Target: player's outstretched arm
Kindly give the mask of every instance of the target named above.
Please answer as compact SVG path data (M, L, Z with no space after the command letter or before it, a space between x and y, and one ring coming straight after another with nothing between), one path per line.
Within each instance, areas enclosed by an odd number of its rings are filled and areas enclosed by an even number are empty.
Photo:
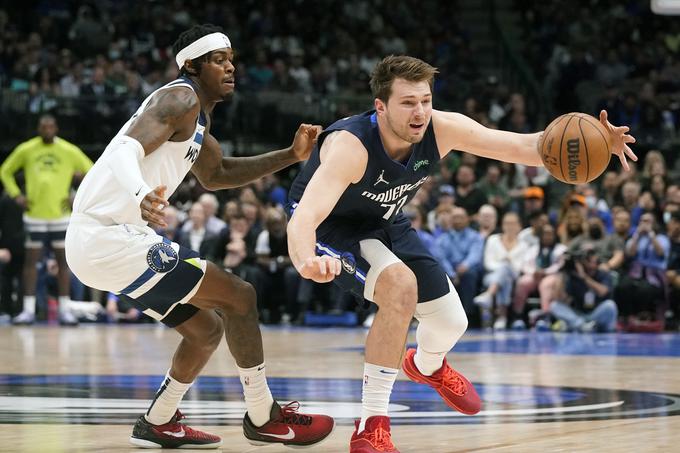
M227 189L241 186L287 167L292 164L307 159L311 152L321 131L321 125L300 124L290 147L261 155L249 157L224 157L217 140L211 135L207 134L203 142L201 151L192 171L204 187L210 190Z
M310 180L300 201L287 227L289 254L292 262L302 277L319 282L331 281L341 271L341 265L338 259L327 256L316 256L316 229L328 216L348 186L360 180L365 172L368 156L366 149L356 137L347 131L331 133L324 141L321 150L321 163Z
M433 124L437 140L437 144L442 158L453 150L465 151L479 156L507 162L524 164L530 166L543 166L538 150L538 140L541 133L522 134L487 128L474 120L462 114L454 112L446 112L434 110L432 117Z

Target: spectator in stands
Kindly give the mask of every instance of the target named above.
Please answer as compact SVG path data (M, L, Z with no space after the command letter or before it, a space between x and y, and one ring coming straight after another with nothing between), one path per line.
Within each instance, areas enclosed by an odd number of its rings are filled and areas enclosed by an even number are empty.
M537 290L540 300L540 308L533 312L529 320L531 325L541 316L547 313L553 297L553 291L558 273L563 263L562 258L567 247L558 242L554 227L550 223L546 223L539 230L540 241L528 247L521 268L520 276L516 282L513 300L513 313L515 320L512 325L514 329L527 327L522 318L528 297Z
M668 262L666 273L669 289L668 299L669 303L669 307L673 313L674 321L676 325L680 316L680 211L676 211L670 215L666 225L667 229L667 233L670 241L670 246Z
M452 186L446 184L439 187L437 203L436 207L428 213L428 226L434 237L438 237L442 232L448 230L450 227L450 212L454 205L454 190Z
M630 219L630 215L625 209L617 209L614 213L614 233L606 235L601 245L602 248L600 269L604 271L616 272L618 275L622 269L625 259L625 244L628 239L631 225Z
M612 287L611 275L599 269L599 261L595 249L588 249L582 256L572 258L565 265L561 289L555 294L556 298L550 305L550 312L557 320L554 329L587 332L597 331L606 332L615 332L617 323L618 311L616 303L611 299Z
M218 238L212 255L215 263L221 263L226 270L235 274L253 285L256 290L258 295L262 293L262 276L260 271L255 262L256 260L255 247L257 238L257 234L251 229L247 220L242 212L240 211L231 216L228 228L223 229Z
M607 234L613 232L613 223L609 208L604 200L598 198L598 195L594 187L589 184L583 184L578 186L579 193L584 196L586 211L586 218L589 219L595 217L599 218L604 225Z
M182 235L179 223L179 214L177 208L171 205L168 206L163 209L166 226L164 227L154 226L154 230L159 234L169 239L174 242L179 242ZM190 220L184 223L187 224Z
M523 196L523 201L520 210L520 214L523 226L529 224L529 218L532 213L545 212L546 207L545 204L545 194L543 188L536 186L529 186L524 189L522 194Z
M568 247L570 247L575 239L585 234L586 228L586 220L582 209L572 206L567 208L562 220L559 225L557 231L560 242Z
M505 329L507 325L507 308L510 304L515 280L519 275L521 268L524 263L524 257L526 250L522 245L518 238L521 227L518 215L512 211L504 215L502 221L502 233L491 235L486 242L483 261L486 273L483 280L486 290L474 298L474 302L483 309L491 309L495 300L496 308L496 319L494 323L494 329Z
M0 318L5 322L9 321L9 317L15 314L14 298L19 299L22 293L22 272L25 254L24 247L25 236L22 215L22 208L11 198L3 193L0 197Z
M666 281L665 274L670 247L670 242L665 235L658 233L655 216L649 212L642 214L637 230L626 243L625 254L630 262L628 272L623 276L616 289L615 296L620 312L629 328L635 329L637 322L636 316L654 319L659 323L663 318L663 304ZM660 329L664 326L659 324Z
M519 233L519 240L527 249L533 246L537 246L539 244L541 231L544 226L549 223L548 215L539 210L528 213L528 223L530 224Z
M633 209L638 205L638 201L640 194L641 190L641 186L639 182L632 180L624 182L621 188L621 194L623 206L627 211L632 213ZM637 224L637 222L633 222L633 226Z
M474 216L482 205L488 203L485 194L476 186L474 169L466 165L461 165L456 172L456 182L455 193L456 205L464 208L467 212L469 216Z
M614 206L620 204L621 198L619 195L618 175L616 171L606 171L601 178L601 188L599 193L603 200L610 209Z
M297 302L297 292L299 285L300 277L290 259L288 252L288 241L286 227L287 221L286 216L281 208L268 208L265 215L265 227L258 236L255 249L257 263L260 267L263 277L263 287L264 293L261 299L264 305L260 307L263 321L269 323L277 323L281 321L287 324L296 319L301 315Z
M435 249L435 241L434 237L426 227L425 223L424 223L426 216L422 208L419 206L409 203L403 210L404 214L411 222L411 226L416 232L423 243L430 252L434 255Z
M489 204L485 204L479 209L477 216L477 229L485 242L489 236L500 232L498 225L498 213L495 207Z
M217 217L216 214L219 209L219 203L217 197L212 193L202 193L198 199L198 203L202 206L202 210L206 220L204 226L208 233L213 236L217 236L227 225L225 221ZM194 228L193 221L190 216L189 220L182 225L182 232L185 234Z
M182 234L178 241L178 244L200 253L201 256L205 256L207 259L212 261L212 252L214 251L218 236L218 234L207 229L207 219L203 204L196 202L191 207L189 211L189 220L185 223L190 223L190 230L182 229Z
M509 197L507 189L501 182L501 173L500 166L495 163L490 163L487 167L486 173L478 185L479 189L483 192L489 203L498 209L504 209L509 201Z
M451 212L451 229L443 233L436 239L434 249L435 255L445 271L454 283L466 312L470 317L475 310L473 302L483 268L482 258L484 247L484 240L478 232L469 227L469 217L464 209L460 207L454 207Z
M36 265L42 257L44 247L49 246L54 252L59 267L59 298L60 322L65 325L76 325L77 321L70 310L70 272L66 261L64 249L64 239L71 211L70 191L74 179L85 174L92 166L90 159L76 146L57 136L58 128L56 119L50 115L44 115L39 118L38 125L39 136L31 139L17 146L0 168L0 176L6 192L18 204L26 210L24 220L28 235L26 242L26 257L23 270L24 294L24 310L12 321L18 324L31 324L35 321ZM23 169L26 182L25 195L17 184L14 175Z
M105 309L108 322L137 322L143 319L147 319L151 320L152 318L147 317L131 304L129 301L121 299L116 295L112 293L108 293L107 296L106 305Z

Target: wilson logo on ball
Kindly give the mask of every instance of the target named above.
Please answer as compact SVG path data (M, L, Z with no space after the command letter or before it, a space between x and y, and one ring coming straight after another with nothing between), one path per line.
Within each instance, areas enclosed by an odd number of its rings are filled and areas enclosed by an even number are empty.
M581 163L581 160L579 159L580 145L580 139L571 139L567 141L568 168L568 176L571 181L577 181L577 171L578 167Z

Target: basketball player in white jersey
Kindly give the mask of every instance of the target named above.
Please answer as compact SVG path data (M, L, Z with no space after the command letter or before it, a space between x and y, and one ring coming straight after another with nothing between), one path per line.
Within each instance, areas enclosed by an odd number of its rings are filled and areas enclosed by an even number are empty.
M80 280L89 286L117 294L145 313L176 329L183 337L175 353L171 366L148 411L137 420L130 442L137 446L149 448L218 448L222 443L220 437L190 428L180 423L179 402L224 337L237 363L247 408L243 423L245 437L253 444L280 443L295 446L311 445L327 437L334 427L333 418L323 415L307 415L298 412L299 404L294 402L282 407L274 401L265 379L265 366L254 291L249 284L200 258L198 254L156 234L148 223L164 226L163 206L190 169L204 187L213 190L239 186L307 158L315 142L319 126L300 125L291 147L255 157L241 158L223 158L218 142L210 133L210 114L217 103L229 97L234 89L233 51L229 40L219 27L202 24L182 33L173 47L180 73L179 78L152 93L114 138L82 182L74 202L74 212L66 236L66 255L69 265Z

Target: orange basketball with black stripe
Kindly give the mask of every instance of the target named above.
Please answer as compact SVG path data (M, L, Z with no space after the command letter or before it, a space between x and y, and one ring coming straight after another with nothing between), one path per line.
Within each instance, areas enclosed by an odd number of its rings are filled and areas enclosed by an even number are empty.
M611 155L611 145L609 133L599 120L592 116L582 113L567 113L553 120L544 131L539 140L539 151L544 165L554 178L566 183L575 184L590 182L602 174L608 166Z

